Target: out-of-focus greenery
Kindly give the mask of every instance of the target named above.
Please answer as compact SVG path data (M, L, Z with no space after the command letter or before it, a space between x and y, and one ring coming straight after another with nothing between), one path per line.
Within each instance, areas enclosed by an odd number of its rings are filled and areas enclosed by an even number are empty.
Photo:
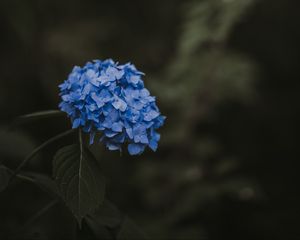
M56 109L59 101L57 85L66 78L73 65L81 65L91 59L112 58L121 62L131 61L141 70L146 72L145 84L157 98L159 107L167 117L158 151L154 153L148 151L138 158L107 151L101 144L92 148L100 161L108 181L108 197L153 239L297 239L300 235L297 222L300 211L298 187L298 142L300 62L299 2L295 0L153 0L112 1L80 0L67 1L1 0L0 5L1 52L0 103L1 116L0 129L0 161L14 168L39 143L71 126L63 119L37 122L11 132L6 131L8 125L14 117L29 112L47 109ZM0 194L0 238L8 236L23 224L49 200L47 195L29 184L16 181L11 187ZM59 204L50 210L24 232L24 238L45 239L70 239L74 234L72 216ZM64 144L60 142L32 160L27 169L51 174L51 160L56 148Z

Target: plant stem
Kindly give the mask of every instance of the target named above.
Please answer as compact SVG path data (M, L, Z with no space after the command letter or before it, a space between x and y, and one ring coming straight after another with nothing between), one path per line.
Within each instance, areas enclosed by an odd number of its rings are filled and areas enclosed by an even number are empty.
M9 181L9 183L11 182L24 166L40 151L47 146L52 143L59 139L72 133L73 131L74 133L74 129L69 129L71 130L66 131L51 138L42 144L34 150L23 160L14 172L11 177Z

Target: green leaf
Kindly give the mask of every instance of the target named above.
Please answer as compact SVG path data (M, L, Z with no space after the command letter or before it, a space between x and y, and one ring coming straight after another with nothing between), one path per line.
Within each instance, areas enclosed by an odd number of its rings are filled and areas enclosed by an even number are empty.
M107 200L105 200L102 205L100 205L98 209L93 213L89 215L85 218L88 224L92 230L97 229L97 227L101 225L106 227L113 228L117 227L121 224L122 216L120 212L114 204Z
M80 145L72 145L64 147L57 152L54 158L53 167L53 172L56 183L57 182L60 194L62 198L70 209L78 221L80 227L81 225L82 218L96 210L104 201L105 189L105 181L96 160L89 150L83 146L82 141Z
M140 240L149 239L141 229L131 220L127 217L126 217L123 222L117 236L117 240L131 240L138 239Z
M8 170L5 166L1 165L0 168L0 192L1 192L6 189L7 186L9 182L10 174L8 171Z
M65 114L64 112L57 110L48 110L46 111L42 111L29 114L23 115L19 117L17 117L13 123L12 122L11 128L13 128L16 126L32 121L43 119L51 117L64 116Z

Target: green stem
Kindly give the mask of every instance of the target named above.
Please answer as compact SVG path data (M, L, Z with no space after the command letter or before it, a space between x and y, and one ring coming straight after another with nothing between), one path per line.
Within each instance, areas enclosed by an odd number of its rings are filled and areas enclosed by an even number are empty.
M83 142L82 135L82 131L79 127L79 137L80 153L79 169L79 177L81 180L82 175L81 177L82 167L83 151ZM78 190L79 194L81 191L81 185L79 181L78 189L79 188ZM81 220L79 223L79 230L80 230L82 226L81 224ZM79 197L79 203L80 201L80 194L77 196Z
M79 141L80 149L82 152L83 144L83 140L82 131L79 127L78 131L79 133Z
M34 180L32 178L19 174L17 174L16 177L22 180L36 184Z
M16 174L16 177L22 180L27 181L33 183L35 183L33 179L24 175L20 174ZM10 169L6 167L5 168L11 176L12 174L13 176L13 171Z

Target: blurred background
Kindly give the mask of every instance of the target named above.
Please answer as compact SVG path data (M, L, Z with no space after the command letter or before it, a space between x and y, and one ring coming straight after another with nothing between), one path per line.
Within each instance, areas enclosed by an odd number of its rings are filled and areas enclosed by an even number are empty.
M299 219L300 215L299 168L300 76L300 2L296 0L144 0L118 1L84 0L62 1L42 0L1 0L0 5L0 113L0 161L14 169L30 151L44 141L70 127L69 121L64 118L35 122L12 132L6 131L7 127L16 116L40 110L56 109L59 102L58 85L65 79L74 65L82 65L89 60L111 58L122 63L130 61L140 70L146 73L145 84L156 97L162 113L168 117L165 125L160 131L162 138L157 152L146 151L142 156L135 157L108 151L100 144L93 149L101 164L108 181L108 198L133 220L153 239L250 239L300 239ZM30 183L15 182L10 188L0 194L0 233L5 235L12 232L49 201L49 197ZM72 219L64 206L56 205L29 228L30 239L66 239L71 228L68 224ZM72 139L66 139L42 152L27 166L28 170L51 174L51 160L56 149Z

